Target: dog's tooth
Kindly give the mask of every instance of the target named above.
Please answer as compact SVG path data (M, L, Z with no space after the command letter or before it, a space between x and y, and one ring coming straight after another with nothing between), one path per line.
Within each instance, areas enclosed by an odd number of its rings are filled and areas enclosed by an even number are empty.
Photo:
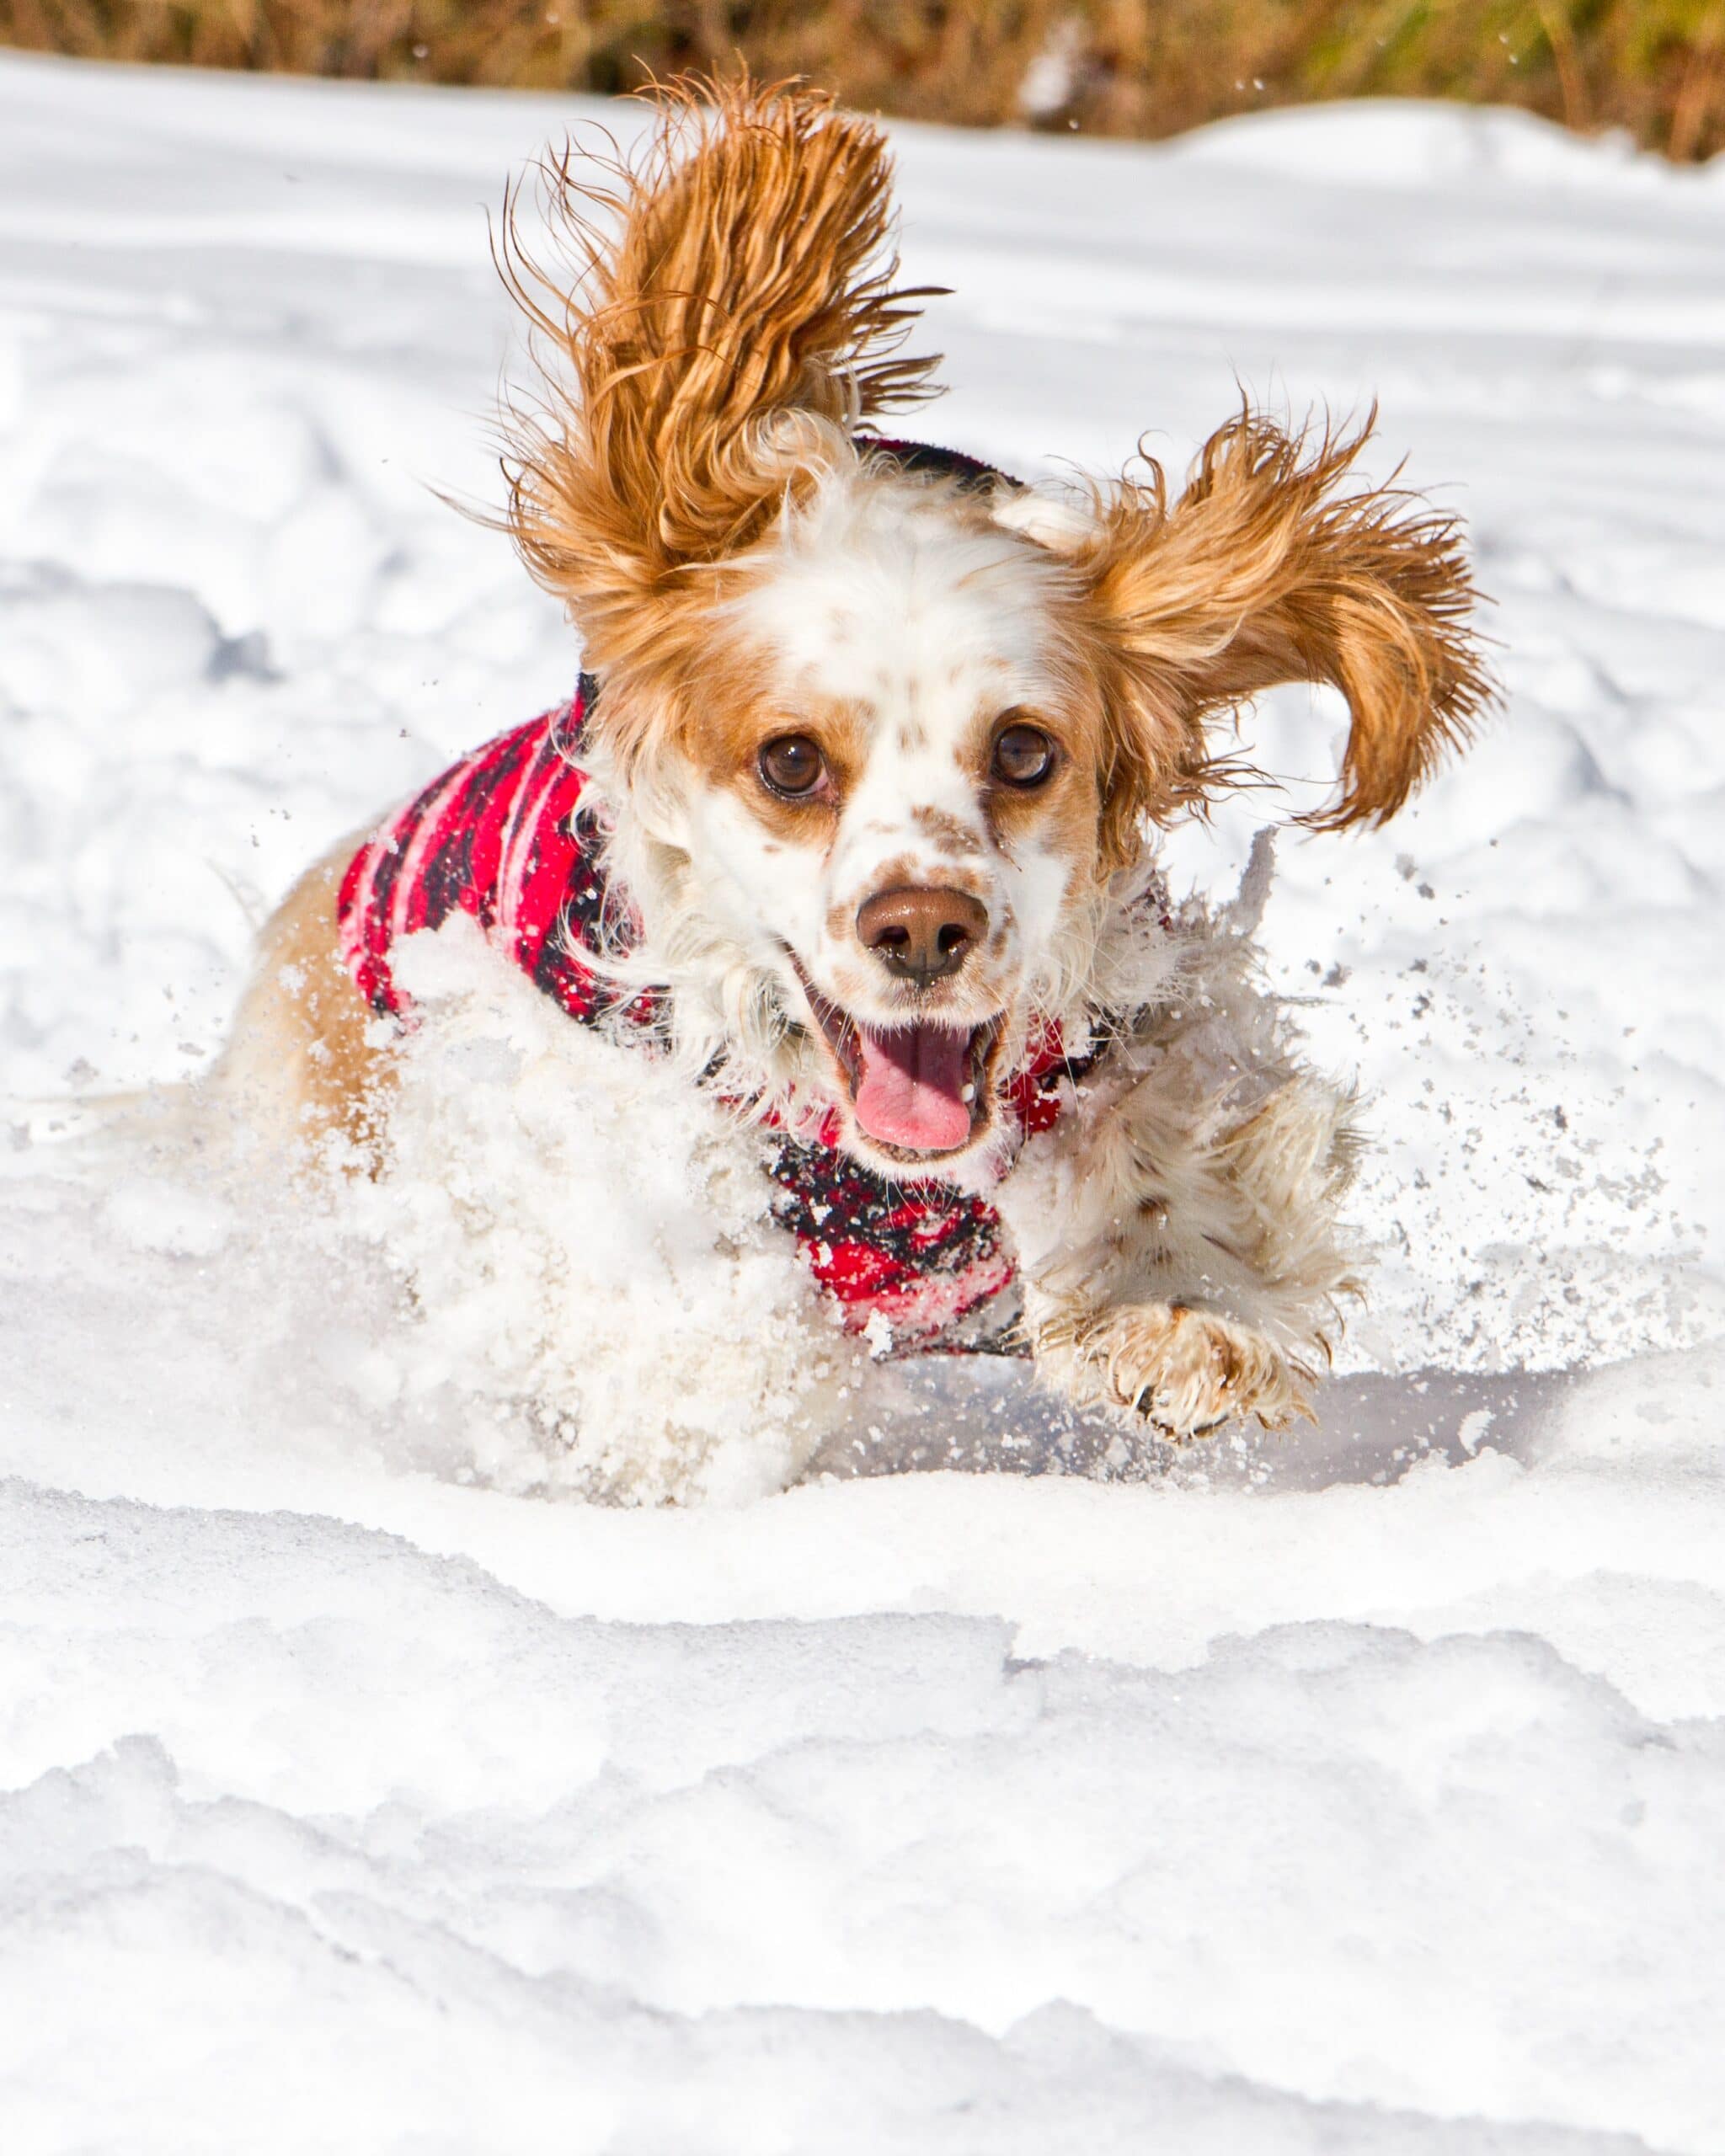
M968 1082L960 1089L960 1099L966 1103L975 1102L976 1088L973 1082Z

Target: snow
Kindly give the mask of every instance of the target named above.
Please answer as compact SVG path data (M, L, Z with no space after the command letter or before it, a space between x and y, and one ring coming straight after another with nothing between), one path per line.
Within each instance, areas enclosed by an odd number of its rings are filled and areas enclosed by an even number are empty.
M455 1281L439 1332L398 1312L391 1251L435 1254L439 1167L495 1139L453 1086L411 1181L355 1217L200 1174L174 1123L96 1162L56 1142L54 1097L180 1078L214 1052L257 917L307 862L462 750L564 691L574 651L497 536L452 515L434 490L492 499L488 425L511 332L484 247L505 175L589 107L575 101L134 73L0 56L0 1038L13 1144L0 1196L0 2131L6 2150L715 2151L1724 2151L1725 1478L1716 1444L1721 1379L1720 671L1725 658L1725 171L1680 172L1514 115L1374 105L1262 116L1156 148L900 130L910 275L958 288L937 321L953 391L927 429L1023 471L1122 462L1143 428L1176 467L1246 386L1288 407L1383 405L1382 454L1471 518L1509 700L1497 729L1385 835L1282 843L1263 933L1322 1060L1359 1073L1379 1144L1359 1219L1382 1250L1373 1299L1314 1431L1161 1459L1071 1423L998 1365L871 1372L852 1424L787 1494L696 1508L589 1504L477 1373L495 1283ZM1253 739L1302 802L1330 763L1334 707L1302 695L1267 705ZM1248 800L1176 843L1182 877L1228 889L1256 820ZM633 1247L587 1182L586 1244L541 1206L529 1258ZM772 1459L766 1396L730 1426L734 1500ZM654 1384L653 1298L686 1289L650 1272L617 1444ZM764 1331L805 1321L788 1284L763 1269L737 1307ZM664 1203L709 1159L698 1136L638 1194ZM702 1368L732 1402L766 1377ZM484 1044L452 1042L478 1097Z

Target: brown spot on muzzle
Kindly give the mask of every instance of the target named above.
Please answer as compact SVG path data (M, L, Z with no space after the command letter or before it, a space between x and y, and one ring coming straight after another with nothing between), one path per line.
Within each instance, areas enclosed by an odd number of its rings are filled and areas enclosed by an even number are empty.
M977 833L959 818L932 805L921 804L911 809L911 820L916 829L942 851L959 859L973 858L980 854L981 847Z

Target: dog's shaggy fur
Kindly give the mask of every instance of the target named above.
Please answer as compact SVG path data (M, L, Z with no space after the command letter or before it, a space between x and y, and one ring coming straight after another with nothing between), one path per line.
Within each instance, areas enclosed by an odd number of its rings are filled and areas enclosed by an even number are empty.
M1477 718L1488 691L1466 624L1474 599L1456 526L1412 497L1354 479L1364 434L1291 435L1247 408L1219 429L1178 495L1159 472L1054 493L915 465L870 450L876 422L929 392L933 361L902 355L919 295L894 288L886 151L879 130L803 90L741 85L665 98L645 152L601 168L566 155L547 175L558 259L533 268L506 216L503 259L547 366L543 403L516 419L508 521L527 567L567 605L601 691L581 747L611 831L605 864L638 931L617 970L661 991L664 1049L693 1086L723 1059L724 1097L798 1129L824 1115L863 1166L987 1194L1015 1243L1029 1348L1049 1383L1186 1438L1242 1416L1275 1427L1305 1412L1355 1275L1334 1223L1351 1160L1348 1099L1301 1068L1275 1009L1254 990L1243 926L1156 896L1155 831L1238 775L1215 748L1215 723L1273 683L1331 683L1352 713L1338 799L1307 820L1327 830L1386 819ZM391 1052L339 967L331 862L313 871L273 924L226 1070L238 1095L270 1091L289 1118L387 1143ZM1053 1129L1022 1144L1001 1102L1003 1081L1051 1026L1073 1051L1103 1044Z

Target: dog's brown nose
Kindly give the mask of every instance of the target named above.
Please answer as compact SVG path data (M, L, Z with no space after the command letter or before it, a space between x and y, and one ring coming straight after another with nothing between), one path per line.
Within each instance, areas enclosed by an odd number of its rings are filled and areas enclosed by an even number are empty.
M986 931L989 918L984 907L975 898L955 889L905 887L881 893L863 903L857 915L857 932L864 947L875 953L891 973L925 988L936 980L956 974Z

